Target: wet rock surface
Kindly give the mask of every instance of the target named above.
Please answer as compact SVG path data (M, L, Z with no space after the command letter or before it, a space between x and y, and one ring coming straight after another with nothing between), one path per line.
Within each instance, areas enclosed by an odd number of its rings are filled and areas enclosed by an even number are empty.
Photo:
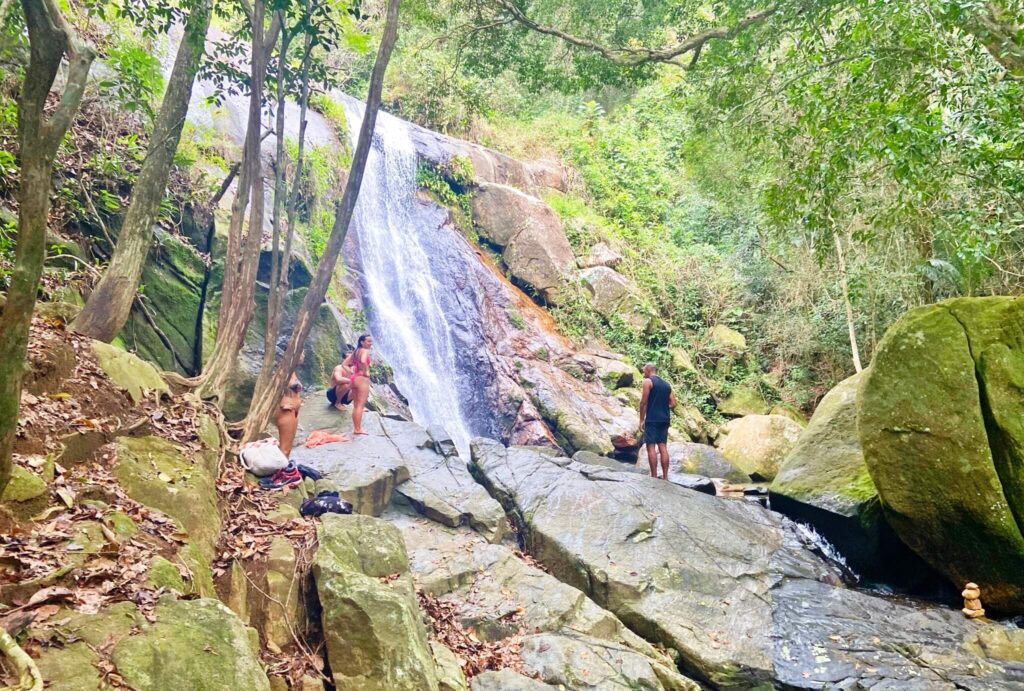
M977 689L1024 688L1024 630L998 624L984 624L967 619L956 610L880 598L852 590L834 588L810 581L786 581L773 593L773 641L776 679L783 684L795 688ZM1016 647L1009 661L989 652L974 642L990 637Z
M683 669L718 688L748 688L775 683L797 688L855 688L856 679L871 680L865 687L903 688L902 683L958 674L963 688L1002 688L1017 681L1017 662L987 656L967 647L964 641L977 639L977 630L958 613L938 606L910 605L840 587L837 571L811 552L794 524L757 506L720 500L632 474L610 471L477 439L474 443L474 473L516 518L530 552L561 580L580 589L646 639L663 644L681 655ZM856 640L870 630L870 644L842 643Z

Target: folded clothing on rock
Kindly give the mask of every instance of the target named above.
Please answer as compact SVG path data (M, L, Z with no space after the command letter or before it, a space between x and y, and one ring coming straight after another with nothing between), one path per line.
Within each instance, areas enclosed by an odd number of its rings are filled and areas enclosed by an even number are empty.
M312 448L321 445L330 443L351 441L346 435L330 433L325 430L314 430L308 436L304 444L306 448Z

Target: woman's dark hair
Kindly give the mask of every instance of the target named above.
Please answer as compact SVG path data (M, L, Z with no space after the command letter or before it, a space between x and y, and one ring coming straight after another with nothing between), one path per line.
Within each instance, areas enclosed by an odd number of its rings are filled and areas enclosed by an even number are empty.
M363 334L358 337L357 344L357 348L361 348L364 347L364 343L366 339L370 337L370 334Z

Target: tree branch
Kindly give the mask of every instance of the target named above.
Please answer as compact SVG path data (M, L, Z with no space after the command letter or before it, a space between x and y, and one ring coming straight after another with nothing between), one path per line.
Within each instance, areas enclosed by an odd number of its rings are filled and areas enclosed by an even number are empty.
M711 40L731 40L742 30L769 17L778 11L777 5L772 5L766 8L749 13L734 25L715 27L693 35L674 45L658 49L625 46L615 47L606 46L589 39L573 35L551 26L545 25L530 18L510 0L492 0L495 4L509 13L517 22L534 31L557 38L565 42L597 53L614 64L626 67L633 67L651 63L672 63L684 69L690 69L695 65L704 46ZM681 62L676 58L690 52L694 53L689 62Z

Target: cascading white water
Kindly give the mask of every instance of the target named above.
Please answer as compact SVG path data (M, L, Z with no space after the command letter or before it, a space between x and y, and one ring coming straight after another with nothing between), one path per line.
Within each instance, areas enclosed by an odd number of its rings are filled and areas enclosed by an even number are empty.
M368 305L367 315L376 348L392 367L397 385L407 399L415 419L423 425L438 424L449 433L464 457L468 452L471 431L464 413L465 397L460 395L459 377L461 373L452 336L452 327L443 308L443 286L439 285L431 265L434 256L420 225L416 222L417 158L405 122L380 112L351 227L357 238L359 267ZM353 149L364 111L363 104L346 98L345 108Z

